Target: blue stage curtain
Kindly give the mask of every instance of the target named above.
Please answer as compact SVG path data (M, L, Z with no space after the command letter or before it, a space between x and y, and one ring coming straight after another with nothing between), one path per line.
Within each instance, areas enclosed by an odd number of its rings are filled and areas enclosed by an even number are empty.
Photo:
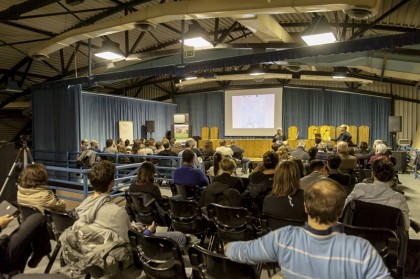
M36 150L62 152L77 150L80 144L80 111L81 89L81 85L71 85L73 86L57 87L53 89L33 90L32 95L33 123L33 149ZM56 154L52 155L36 153L36 158L40 160L66 160L65 155Z
M123 97L83 92L81 106L81 137L91 140L96 139L102 149L105 145L105 140L111 138L117 140L119 136L118 125L119 121L133 121L133 133L134 139L145 138L149 136L153 137L159 142L165 135L167 131L171 129L171 124L173 124L173 115L176 111L176 105L159 102ZM145 128L146 121L151 121L155 121L155 132L147 136Z
M198 93L175 96L173 101L178 105L177 112L180 113L189 113L190 123L192 126L192 136L201 136L201 127L211 127L215 126L219 128L219 138L224 138L224 93L220 91L216 92Z
M342 124L357 126L365 125L370 127L370 144L376 139L382 139L390 142L391 137L388 131L388 116L391 115L391 99L378 97L347 93L336 91L318 89L290 88L285 87L283 93L283 127L297 126L300 131L299 138L306 139L308 136L307 128L312 125L318 126L323 125L327 125L338 126Z

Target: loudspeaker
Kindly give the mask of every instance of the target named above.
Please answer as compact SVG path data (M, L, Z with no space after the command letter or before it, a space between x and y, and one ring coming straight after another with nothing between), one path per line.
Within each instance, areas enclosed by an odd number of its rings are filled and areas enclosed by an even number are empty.
M398 172L404 172L406 169L407 158L407 154L406 151L392 151L392 158L393 156L396 160L396 165L394 166L394 170Z
M146 121L146 131L147 133L151 133L155 132L155 121Z
M389 132L401 132L402 122L402 116L389 116Z

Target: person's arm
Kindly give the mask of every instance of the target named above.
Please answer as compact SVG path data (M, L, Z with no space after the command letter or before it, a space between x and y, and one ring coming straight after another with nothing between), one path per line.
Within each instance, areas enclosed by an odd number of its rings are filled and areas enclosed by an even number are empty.
M265 262L278 262L278 254L282 253L282 249L279 245L279 234L285 230L282 229L273 231L262 237L251 241L243 241L231 242L225 245L224 249L227 257L231 260L237 262L249 264L253 264Z
M162 204L162 202L163 198L161 193L160 190L159 186L158 186L155 184L153 184L153 196L158 203L158 204Z
M66 210L66 203L62 200L56 197L54 193L51 191L49 191L49 195L46 198L45 208L50 209L57 211L61 211L61 212Z
M204 172L200 170L200 185L201 187L209 185L209 181L208 178L204 173Z
M0 216L0 231L1 233L2 229L6 228L8 224L12 221L14 217L7 214L8 215Z
M368 241L363 239L364 242L362 250L365 261L365 263L362 267L363 269L363 273L360 278L372 279L375 278L394 278L390 274L382 258L374 248Z

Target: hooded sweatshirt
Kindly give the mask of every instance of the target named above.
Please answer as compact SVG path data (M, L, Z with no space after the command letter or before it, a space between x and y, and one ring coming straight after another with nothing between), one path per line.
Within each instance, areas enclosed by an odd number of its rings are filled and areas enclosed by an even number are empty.
M83 224L90 224L96 227L98 232L106 239L111 237L109 230L119 235L125 242L129 242L128 233L130 226L130 221L125 209L111 202L110 196L106 194L103 194L95 198L91 197L86 198L75 210L79 218L76 222L77 226L83 226Z
M18 185L18 191L17 196L18 204L24 205L33 206L39 209L43 214L45 209L49 209L57 211L66 211L66 205L64 201L57 198L53 192L45 186L38 186L34 188L24 188Z

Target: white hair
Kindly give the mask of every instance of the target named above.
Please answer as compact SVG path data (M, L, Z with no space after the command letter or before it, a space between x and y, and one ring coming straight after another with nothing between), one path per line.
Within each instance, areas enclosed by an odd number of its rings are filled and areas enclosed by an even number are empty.
M384 154L386 153L388 148L387 147L385 144L381 143L380 143L376 145L375 153L378 154Z

